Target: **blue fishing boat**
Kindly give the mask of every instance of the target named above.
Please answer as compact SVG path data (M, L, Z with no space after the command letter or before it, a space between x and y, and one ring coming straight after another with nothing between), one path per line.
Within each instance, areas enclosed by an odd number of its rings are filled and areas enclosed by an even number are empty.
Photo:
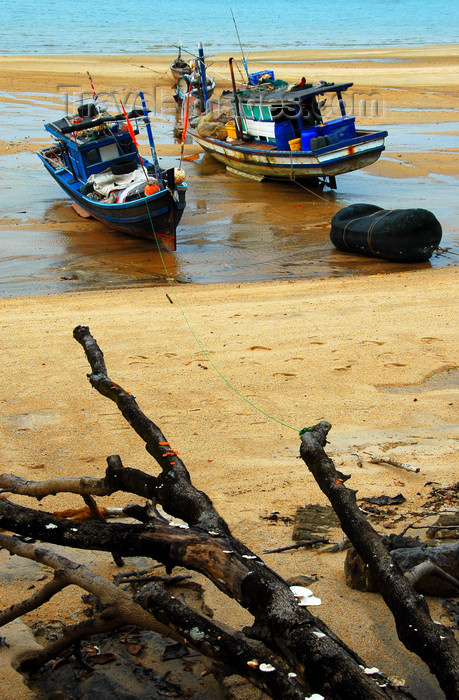
M356 128L355 117L346 115L343 93L354 83L328 83L321 81L315 85L307 84L303 78L296 86L275 79L273 71L262 71L248 75L248 85L236 89L230 58L230 66L234 89L222 95L219 103L207 101L207 111L190 120L188 132L204 151L226 165L229 171L260 180L267 178L298 180L308 180L311 185L323 183L334 189L336 185L336 176L368 166L377 160L382 153L387 132ZM328 102L327 112L332 118L324 118L324 104Z
M79 106L76 114L66 116L44 126L54 139L53 145L38 152L38 156L49 173L73 201L72 207L84 218L92 217L106 224L112 228L133 236L154 240L170 251L176 251L176 231L185 207L186 185L183 171L174 169L164 170L159 167L148 114L142 95L143 108L126 113L110 114L95 100ZM139 133L139 125L146 125L152 156L151 162L139 155L135 136Z

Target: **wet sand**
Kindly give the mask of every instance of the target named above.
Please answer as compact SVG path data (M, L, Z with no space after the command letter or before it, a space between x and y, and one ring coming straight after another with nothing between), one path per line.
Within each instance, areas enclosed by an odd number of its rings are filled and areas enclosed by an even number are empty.
M90 389L86 377L88 366L80 346L71 337L76 324L88 325L104 351L110 377L135 394L142 409L158 424L189 467L194 484L208 493L235 533L282 576L317 575L313 590L324 600L317 613L370 664L407 679L418 698L436 700L444 697L422 663L400 647L390 615L376 594L365 594L345 588L342 554L296 551L263 556L263 550L291 543L292 527L260 518L274 511L289 517L305 503L325 503L325 499L300 460L297 430L324 418L333 424L328 451L339 468L353 477L349 483L362 496L403 493L407 501L396 514L420 510L430 489L428 482L452 483L458 479L456 449L458 271L454 249L457 231L451 164L420 147L412 133L434 132L453 119L438 109L451 109L459 88L453 78L457 52L423 51L438 70L428 73L418 51L383 53L394 62L379 62L379 51L356 68L362 86L380 85L385 77L394 118L380 123L399 125L405 145L346 185L346 194L327 195L328 200L355 202L362 183L371 183L367 191L399 202L404 193L416 192L427 208L443 207L451 249L449 257L416 268L342 257L326 243L329 206L285 185L273 205L275 186L235 181L210 160L188 164L191 205L184 225L191 257L166 257L176 283L158 286L153 258L146 278L142 246L131 249L121 236L108 251L111 233L99 228L94 244L84 222L71 223L67 205L57 196L44 194L50 185L33 171L35 213L40 213L40 198L49 196L46 220L30 220L20 197L13 196L14 205L0 229L34 236L38 247L36 280L13 283L0 300L3 393L0 427L4 452L4 470L34 480L56 476L103 475L108 454L119 454L128 465L155 472L155 466L113 405ZM131 77L128 61L75 58L70 61L11 59L4 61L0 88L11 92L13 102L42 91L53 93L66 76L89 66L94 79L110 89ZM43 568L0 554L2 608L28 596L43 574ZM74 622L82 605L79 591L72 588L23 620L29 625L43 617ZM217 616L239 627L248 622L248 616L210 587L206 595ZM421 467L418 475L366 461L360 469L354 454L379 453ZM304 227L287 215L295 204L307 223L312 261L318 266L308 279L303 270L311 258L296 259ZM28 696L22 685L0 658L0 678L5 700ZM40 136L4 147L1 158L31 157ZM84 561L110 577L116 570L110 558L88 552ZM80 503L74 497L45 498L40 507L52 510ZM252 246L261 236L268 275L255 277L259 263ZM131 276L134 287L113 289L114 269ZM229 257L219 260L206 245L209 230ZM167 67L167 59L134 58L156 70ZM56 255L55 281L49 282L45 256ZM210 359L249 403L231 390L214 371ZM428 598L434 620L442 614L438 601ZM174 158L173 144L164 137L164 158ZM423 96L437 110L422 118ZM198 347L183 318L184 313L207 355ZM409 67L394 74L389 70L403 58ZM106 505L123 505L127 499L114 494ZM61 280L74 269L81 269L82 278ZM91 290L91 271L105 289ZM434 206L426 206L431 191L435 192ZM213 284L225 280L229 268L232 284ZM177 284L190 278L203 284ZM68 270L58 262L72 258ZM354 61L345 70L354 74Z

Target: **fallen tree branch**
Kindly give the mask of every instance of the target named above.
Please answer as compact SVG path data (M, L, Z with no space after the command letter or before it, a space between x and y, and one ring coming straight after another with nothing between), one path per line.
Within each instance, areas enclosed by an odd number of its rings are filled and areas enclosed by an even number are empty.
M278 553L286 551L293 550L301 548L308 548L321 543L325 544L329 544L329 539L321 537L313 538L314 539L298 542L294 544L285 546L278 548L269 550L267 549L263 550L265 554Z
M106 496L110 495L118 489L112 487L108 487L104 480L88 477L68 479L58 477L40 482L26 480L21 477L10 474L0 474L0 488L5 492L29 496L40 500L47 496L59 493L72 493L81 495Z
M459 697L459 647L449 629L443 626L435 624L432 620L424 597L416 593L397 564L393 562L389 552L378 533L372 527L356 503L355 492L347 488L344 483L349 478L337 470L323 449L331 426L328 422L323 421L302 433L300 453L321 489L330 501L340 520L343 530L367 565L377 585L382 596L394 617L399 638L409 650L417 654L428 666L435 675L448 698Z
M76 340L82 345L92 370L89 379L92 386L100 393L113 401L129 424L145 443L145 448L158 463L163 473L157 477L156 494L164 509L170 514L184 519L192 526L197 526L223 534L229 534L229 528L214 508L208 496L192 486L189 473L177 452L173 450L170 444L158 426L141 411L133 395L111 380L108 376L102 352L86 326L77 326L73 333ZM158 492L163 491L160 498Z
M23 542L19 539L0 532L0 548L5 548L11 553L37 562L53 569L57 574L60 587L56 586L54 593L49 583L43 588L50 594L57 593L65 586L76 585L94 595L106 606L112 606L118 616L122 619L128 615L129 623L153 630L165 636L170 636L171 632L151 615L147 615L144 610L132 602L132 598L127 592L94 573L82 564L78 564L67 558L43 547ZM9 607L9 619L4 622L13 620L23 614L21 604ZM38 594L34 601L41 604ZM29 610L31 610L32 599L29 599ZM183 638L177 638L177 641L183 642Z
M100 613L92 618L64 628L62 636L46 645L41 651L29 654L20 660L20 669L25 672L34 672L84 637L103 633L128 625L132 625L154 631L182 643L186 640L192 646L203 653L246 676L259 687L274 697L284 697L290 700L302 700L304 693L288 675L289 671L263 644L251 641L238 632L223 629L208 618L172 596L158 583L150 583L133 599L129 593L95 574L86 567L39 546L24 543L17 539L0 533L0 545L12 553L52 567L56 573L56 579L45 585L39 593L23 603L12 606L0 616L0 626L39 606L65 587L72 584L77 585L96 596L104 607ZM249 665L257 656L261 659L259 663L276 663L277 674L259 672L258 664Z
M304 691L295 679L297 674L292 674L279 657L274 656L264 644L249 639L239 631L230 634L208 618L205 622L202 616L176 598L172 599L160 584L150 583L134 596L134 600L153 613L161 620L167 621L180 634L191 636L195 648L205 655L223 663L237 673L247 678L274 698L293 698L303 700ZM263 664L272 667L272 671L263 671Z
M432 517L441 515L445 513L457 513L457 510L451 510L448 509L440 511L429 511L423 514L415 520L409 524L400 532L400 536L404 536L408 530L412 529L416 529L415 524L427 518L432 518ZM430 527L426 525L423 529L427 529Z
M89 379L92 386L116 404L127 421L144 441L147 450L159 464L162 472L157 476L123 466L119 457L110 456L102 488L136 494L151 501L154 505L146 509L139 506L128 509L141 523L109 523L102 520L79 522L63 519L0 499L0 526L16 533L71 547L111 552L116 552L118 556L146 556L164 563L168 571L179 565L202 573L226 594L236 600L254 616L254 624L244 630L244 639L268 646L296 678L304 693L318 692L335 700L401 698L410 697L406 690L391 686L381 673L376 678L366 674L363 660L330 630L325 624L298 601L289 585L241 542L232 536L229 527L217 512L208 496L194 487L184 463L156 425L144 415L133 396L108 377L102 353L88 328L79 326L74 331L74 335L84 348L92 370ZM167 513L188 523L189 528L175 527L155 512L155 503L160 503ZM165 621L173 620L173 609L163 610ZM128 618L131 625L138 614L138 606ZM243 669L249 677L252 666ZM171 636L167 627L163 634ZM120 600L114 597L119 610Z
M48 602L52 597L71 583L68 579L62 576L62 572L56 571L52 580L43 585L44 586L27 599L19 603L14 604L4 611L0 611L0 627L22 616ZM0 534L0 547L9 548Z
M319 679L325 688L333 687L334 698L354 698L349 689L357 687L369 698L390 697L361 671L365 664L357 655L346 647L320 619L316 618L305 608L300 607L287 584L263 564L256 555L237 555L235 544L242 545L232 538L225 539L213 536L195 529L182 529L160 523L145 531L144 525L100 522L75 522L55 518L49 514L4 501L0 506L0 525L24 535L34 532L36 537L56 544L111 552L115 549L122 556L149 556L161 560L170 567L178 565L201 571L220 588L251 611L257 621L249 633L283 655L288 651L288 658L297 674L306 669L306 683L310 676ZM55 557L40 555L37 559L52 566ZM75 582L75 571L70 561L65 568L73 573L71 580ZM81 586L93 593L90 585L81 579ZM99 589L94 594L106 602ZM32 547L16 540L16 546ZM334 676L329 682L333 668ZM320 664L313 661L320 658Z
M416 473L420 473L420 467L414 467L409 464L400 462L392 458L388 457L380 457L373 455L370 453L364 453L370 455L369 461L372 463L381 464L385 464L389 465L408 471Z
M442 579L459 594L459 580L446 572L434 563L428 560L426 560L419 564L409 571L404 574L406 576L414 588L417 588L426 578L435 577Z

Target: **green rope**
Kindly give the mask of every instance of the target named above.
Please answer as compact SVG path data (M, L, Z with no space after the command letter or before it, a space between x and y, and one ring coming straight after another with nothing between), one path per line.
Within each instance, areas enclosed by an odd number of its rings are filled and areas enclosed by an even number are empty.
M300 434L300 436L310 428L305 427L300 430L291 426L287 423L273 416L252 402L237 389L224 375L215 364L202 345L190 323L183 309L175 290L171 276L169 274L155 230L148 204L146 201L147 210L160 258L165 271L167 281L171 289L180 311L186 324L198 346L210 364L216 372L231 390L254 409L268 418Z

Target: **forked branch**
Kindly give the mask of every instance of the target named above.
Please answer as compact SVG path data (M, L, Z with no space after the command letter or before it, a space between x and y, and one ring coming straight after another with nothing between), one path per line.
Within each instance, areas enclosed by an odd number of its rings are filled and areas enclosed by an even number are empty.
M105 477L100 480L54 480L41 483L22 482L12 475L0 476L0 489L37 498L65 489L81 495L97 516L95 520L78 522L16 504L12 499L0 499L0 527L20 535L74 548L114 552L119 556L145 556L162 563L171 571L176 565L200 572L254 616L253 625L242 633L227 630L171 598L161 586L149 584L134 597L85 569L46 550L3 535L0 544L22 556L29 556L60 572L54 585L46 584L40 596L52 595L69 580L97 596L106 607L97 621L98 628L122 624L159 625L166 636L179 635L206 654L217 659L253 681L273 697L297 698L315 692L335 700L404 698L411 697L405 690L391 686L382 674L375 677L367 675L363 660L305 607L300 605L288 584L230 532L230 528L217 512L208 496L194 487L185 464L160 430L141 410L134 396L108 377L103 354L87 327L77 326L73 335L83 347L91 367L90 383L100 393L114 402L161 468L157 476L124 466L118 456L109 457ZM409 584L386 571L387 553L359 512L358 526L354 524L355 514L348 506L349 491L343 486L345 477L336 472L322 449L330 425L320 424L302 436L301 454L334 506L350 539L360 534L370 538L368 543L359 543L362 556L380 557L382 561L376 567L383 588L388 581L390 593L384 593L390 606L395 596L391 586L406 595ZM111 494L121 490L148 500L147 506L135 505L124 510L138 522L110 523L99 518L101 511L91 497ZM422 614L422 633L428 637L431 651L443 631L433 628L425 606L414 593L410 598L410 621L416 621L419 609ZM438 673L448 691L454 687L454 672L449 668L440 672L439 663L433 662L429 666ZM89 632L88 624L82 623L69 629L60 644L76 639L84 629ZM444 665L454 661L454 648L449 637L441 646ZM181 518L189 527L176 527L155 510L158 502L170 516ZM34 604L30 599L15 607L25 606ZM56 651L48 648L42 658ZM269 673L261 667L268 662ZM410 637L411 648L418 648Z

